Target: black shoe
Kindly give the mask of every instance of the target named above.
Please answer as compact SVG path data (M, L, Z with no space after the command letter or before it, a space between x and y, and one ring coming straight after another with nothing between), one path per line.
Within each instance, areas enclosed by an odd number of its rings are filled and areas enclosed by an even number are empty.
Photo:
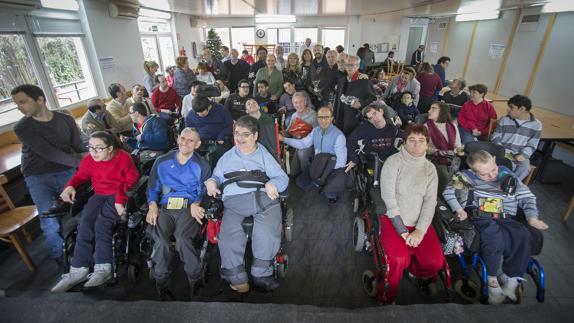
M279 283L277 279L273 276L268 276L266 277L253 277L253 285L257 287L266 291L272 291L278 288L279 287Z
M338 198L336 197L334 198L328 198L329 204L334 204L338 202Z
M69 212L71 205L70 203L67 203L62 200L58 198L58 199L54 200L52 204L48 210L42 212L41 217L53 217L62 216Z
M170 289L167 287L157 287L157 291L159 298L159 300L163 302L166 301L173 301L175 297L174 296Z

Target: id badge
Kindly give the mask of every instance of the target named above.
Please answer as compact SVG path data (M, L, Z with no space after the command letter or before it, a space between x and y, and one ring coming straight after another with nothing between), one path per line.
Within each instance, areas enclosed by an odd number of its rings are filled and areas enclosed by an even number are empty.
M169 197L167 203L168 201L166 208L170 210L181 209L185 207L184 205L185 203L185 199L181 197Z
M503 209L503 200L500 198L480 198L479 201L479 207L480 211L491 214L495 219L498 219L500 214L502 214L504 210Z

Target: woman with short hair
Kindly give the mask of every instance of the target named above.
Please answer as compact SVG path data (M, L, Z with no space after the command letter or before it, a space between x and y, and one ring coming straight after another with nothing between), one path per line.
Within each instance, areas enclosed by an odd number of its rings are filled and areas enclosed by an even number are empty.
M194 73L189 67L189 62L187 57L183 56L176 57L176 68L174 73L173 84L174 89L181 98L182 98L191 92L191 82L196 80L196 77Z

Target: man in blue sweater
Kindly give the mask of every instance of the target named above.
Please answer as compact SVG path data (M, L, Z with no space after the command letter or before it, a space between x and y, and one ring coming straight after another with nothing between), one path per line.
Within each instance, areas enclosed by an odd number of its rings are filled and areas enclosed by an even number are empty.
M199 268L199 253L193 242L199 231L201 222L204 216L204 209L199 205L205 190L204 182L211 176L211 171L206 161L194 151L201 145L199 134L195 129L185 128L178 137L179 150L172 151L158 158L155 162L149 177L147 195L149 210L145 219L151 226L151 232L155 243L152 258L157 290L162 301L171 300L173 296L169 289L169 283L173 258L171 236L175 238L175 248L184 264L184 269L187 275L193 298L195 283L199 278L201 268Z
M333 169L322 188L324 194L331 204L337 203L338 197L338 193L344 190L345 175L344 168L347 162L347 153L346 140L344 134L336 127L332 124L333 120L333 115L332 110L328 107L321 107L317 113L317 118L319 126L314 128L312 132L303 139L285 138L280 135L280 140L286 144L297 149L305 149L313 146L315 151L315 156L325 153L336 157L336 161ZM300 175L297 179L297 185L306 190L318 185L312 181L310 172L307 170Z
M273 260L279 249L281 242L281 207L278 200L279 194L287 189L289 179L276 160L261 144L257 143L258 135L258 120L250 116L243 116L236 121L234 133L235 146L228 151L222 156L214 170L212 177L205 182L206 190L211 197L222 193L225 212L222 222L218 243L221 256L221 277L230 283L231 288L241 293L245 293L249 291L248 277L245 271L244 257L247 238L242 227L242 222L246 217L253 216L252 249L254 258L251 268L251 274L253 278L253 284L263 289L270 291L278 288L279 284L273 275ZM253 179L248 181L244 175L251 178L259 174L260 175L259 188L248 183L254 183ZM243 181L232 181L243 177Z
M197 96L193 98L192 109L185 120L186 127L192 127L197 129L200 135L202 142L202 146L197 150L206 153L206 157L212 169L214 168L220 158L231 146L231 139L233 123L230 111L222 105L216 103L203 96Z

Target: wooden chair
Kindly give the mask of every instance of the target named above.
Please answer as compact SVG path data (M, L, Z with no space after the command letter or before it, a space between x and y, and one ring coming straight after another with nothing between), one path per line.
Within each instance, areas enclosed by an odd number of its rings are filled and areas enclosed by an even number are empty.
M574 211L574 195L573 195L570 200L568 208L565 211L562 216L562 220L565 221L567 221L570 217L571 216L573 211Z
M36 267L27 251L22 244L18 236L18 232L22 232L28 243L32 243L32 237L29 232L25 229L25 226L37 218L38 213L35 206L27 206L15 208L4 188L3 185L7 183L7 179L5 175L0 175L0 240L14 245L20 256L30 271L34 272Z
M529 174L524 178L523 183L527 186L529 185L532 179L533 178L536 171L536 166L532 165L530 165L529 170Z

